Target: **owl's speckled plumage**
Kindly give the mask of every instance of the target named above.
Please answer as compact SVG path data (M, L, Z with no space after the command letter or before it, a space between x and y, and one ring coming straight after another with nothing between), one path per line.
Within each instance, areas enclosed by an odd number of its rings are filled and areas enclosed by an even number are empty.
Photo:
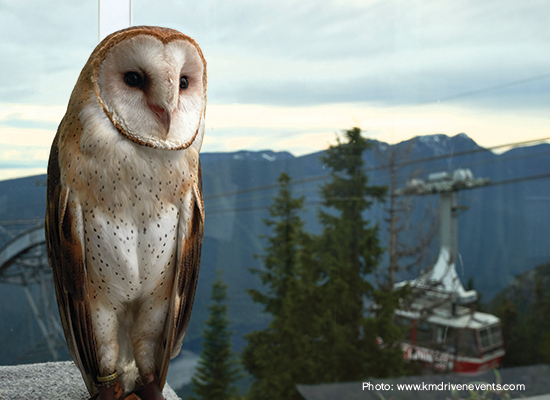
M48 205L46 219L46 234L50 261L54 272L59 309L70 352L80 370L92 395L99 389L99 399L112 398L98 379L122 371L125 392L136 390L142 397L159 398L140 388L154 382L161 390L165 381L169 359L178 354L189 319L198 275L204 218L199 153L203 137L206 100L206 63L199 47L191 38L171 29L151 27L135 27L114 33L102 41L91 55L78 80L52 146L48 171ZM129 85L125 74L134 70L143 77L143 85ZM188 82L188 87L180 83L183 76Z

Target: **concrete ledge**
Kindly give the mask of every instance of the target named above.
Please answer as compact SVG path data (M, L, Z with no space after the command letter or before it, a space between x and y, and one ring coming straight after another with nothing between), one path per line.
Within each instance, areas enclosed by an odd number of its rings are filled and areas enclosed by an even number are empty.
M29 364L13 366L0 366L0 399L5 400L88 400L89 396L80 373L72 361L68 362L55 362L36 364ZM167 384L162 392L167 400L181 400Z

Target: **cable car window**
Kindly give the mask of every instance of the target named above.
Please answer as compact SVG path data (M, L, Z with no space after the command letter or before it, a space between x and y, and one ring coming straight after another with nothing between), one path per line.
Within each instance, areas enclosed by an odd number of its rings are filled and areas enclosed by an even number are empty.
M471 357L479 357L479 352L477 338L474 330L466 329L460 329L458 332L458 355L462 356Z
M443 343L446 341L447 337L448 327L438 326L436 329L436 342L439 344Z
M434 328L432 324L428 322L424 321L418 324L417 329L417 336L416 336L418 345L419 344L428 344L432 343L434 334L433 329Z
M502 338L500 330L500 328L497 324L496 326L491 327L491 333L492 343L493 345L497 345L502 343Z
M480 335L482 349L490 346L489 335L489 330L487 329L482 329L484 330L480 330Z

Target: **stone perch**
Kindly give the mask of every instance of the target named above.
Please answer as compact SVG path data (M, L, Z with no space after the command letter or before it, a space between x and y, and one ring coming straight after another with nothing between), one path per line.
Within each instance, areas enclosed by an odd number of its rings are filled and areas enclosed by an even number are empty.
M0 400L88 400L90 396L87 391L80 373L72 361L65 362L54 362L35 364L28 364L12 366L0 366ZM181 400L171 388L166 384L162 393L167 400Z

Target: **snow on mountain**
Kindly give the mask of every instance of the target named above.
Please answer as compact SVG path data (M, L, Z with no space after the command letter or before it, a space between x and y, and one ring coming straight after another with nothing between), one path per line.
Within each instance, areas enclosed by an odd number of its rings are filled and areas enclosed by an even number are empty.
M409 143L413 140L414 145L418 150L426 152L433 156L437 156L456 153L481 148L469 137L465 133L460 133L454 136L448 136L444 134L436 134L416 137L403 143Z
M256 151L246 151L240 151L229 153L201 153L201 160L202 164L213 162L226 161L230 159L240 161L248 160L255 161L270 161L291 159L296 158L291 153L284 151L275 152L270 150Z
M270 155L266 153L262 153L262 157L268 161L272 162L273 160L274 162L277 158L278 157L274 155Z

